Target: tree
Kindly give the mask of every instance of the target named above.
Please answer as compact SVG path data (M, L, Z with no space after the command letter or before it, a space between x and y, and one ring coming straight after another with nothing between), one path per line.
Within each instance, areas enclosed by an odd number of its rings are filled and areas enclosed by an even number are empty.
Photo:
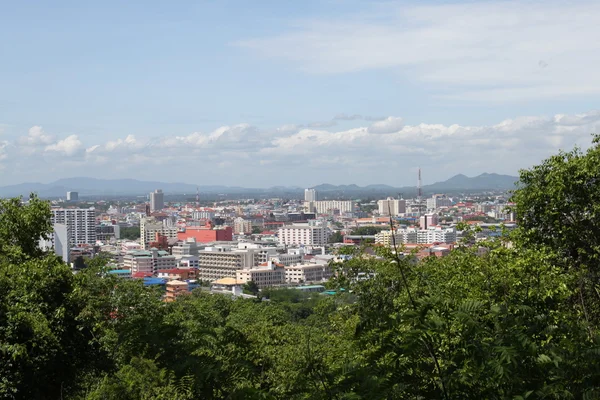
M335 231L329 238L329 243L342 243L343 241L343 236L340 231Z
M252 234L259 234L263 232L261 231L263 231L261 227L257 226L253 226L252 229Z
M124 227L120 229L120 237L121 239L132 240L136 240L140 239L140 227L138 226L135 226L131 227Z
M525 247L534 248L552 255L555 262L580 275L574 290L578 303L588 322L600 327L600 268L598 267L600 259L600 136L594 136L592 146L584 153L578 147L568 152L562 151L530 169L521 171L519 185L510 200L516 203L513 208L516 213L519 227L513 240Z
M363 226L365 227L360 227L355 229L352 231L352 235L360 235L367 236L374 235L384 230L390 230L389 226Z
M251 280L244 284L243 288L243 292L247 294L258 295L259 291L259 289L257 285L254 281Z

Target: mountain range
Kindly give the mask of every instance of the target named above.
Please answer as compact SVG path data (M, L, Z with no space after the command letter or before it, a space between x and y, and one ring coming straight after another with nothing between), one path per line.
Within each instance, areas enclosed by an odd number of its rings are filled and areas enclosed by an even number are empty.
M76 191L82 196L92 196L143 195L160 188L167 194L195 194L197 189L202 193L245 194L258 193L286 193L290 194L303 192L304 188L278 186L267 188L246 188L234 186L204 185L197 186L192 184L180 183L170 183L154 181L144 181L132 179L102 179L85 177L60 179L50 183L25 183L0 187L0 197L25 196L32 192L36 192L40 197L65 197L67 191ZM459 191L507 190L513 188L518 178L514 176L485 173L474 177L469 177L459 174L445 181L423 186L423 193ZM344 185L321 184L313 187L320 193L332 195L341 194L376 193L380 194L403 193L410 197L416 190L416 186L400 188L382 184L374 184L362 187L354 184Z

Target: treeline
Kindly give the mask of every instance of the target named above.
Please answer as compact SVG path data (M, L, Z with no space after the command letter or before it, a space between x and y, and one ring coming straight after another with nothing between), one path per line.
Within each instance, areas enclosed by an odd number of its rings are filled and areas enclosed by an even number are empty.
M127 281L104 275L100 266L93 265L75 275L57 258L37 250L37 238L49 232L47 204L34 197L24 206L16 199L0 201L0 398L15 399L564 399L600 398L600 291L598 275L600 250L600 150L596 139L590 151L562 153L521 174L521 186L513 195L521 226L508 237L468 247L469 237L445 258L428 257L416 265L392 250L381 250L378 258L356 252L351 260L339 265L338 277L328 284L332 290L345 288L334 296L300 295L290 291L264 291L270 301L240 300L197 292L171 303L163 303L160 291L143 287L139 281Z

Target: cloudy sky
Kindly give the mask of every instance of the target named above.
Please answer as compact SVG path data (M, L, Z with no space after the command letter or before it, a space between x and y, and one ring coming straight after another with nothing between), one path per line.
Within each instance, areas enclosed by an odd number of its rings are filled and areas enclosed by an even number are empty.
M48 2L4 2L0 17L0 186L28 181L47 182L66 177L130 178L247 186L386 183L396 185L414 185L417 167L421 167L426 185L460 173L474 175L485 172L515 174L561 149L589 146L592 132L600 132L600 30L598 1L399 1L307 0L292 2L275 0L237 1L107 1L99 2L66 1Z

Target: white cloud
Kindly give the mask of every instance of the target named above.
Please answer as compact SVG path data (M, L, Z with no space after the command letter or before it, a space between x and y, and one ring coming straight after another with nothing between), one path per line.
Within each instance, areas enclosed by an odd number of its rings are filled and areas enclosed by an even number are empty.
M0 141L0 161L1 161L7 158L7 154L6 149L8 147L9 143L6 141Z
M52 144L45 147L45 152L53 152L62 153L63 155L70 156L76 155L83 147L83 143L79 140L77 135L70 135L64 139Z
M600 25L597 21L600 10L600 2L581 0L573 2L542 1L496 1L474 2L464 0L458 3L426 5L395 2L375 3L372 10L359 15L343 15L336 19L303 21L295 24L293 31L276 36L239 41L236 45L249 49L263 56L286 59L305 71L313 73L340 73L391 68L412 79L416 79L431 85L431 90L439 95L455 99L496 101L517 100L600 93L600 75L596 73L596 67L600 62L600 41L592 39L600 36Z
M166 136L141 140L132 135L116 140L83 143L75 134L45 146L46 153L50 158L33 155L10 159L15 171L22 171L18 181L37 180L45 171L53 177L71 175L75 164L80 175L115 177L129 177L168 180L184 171L192 171L184 181L194 182L197 175L194 171L202 172L202 181L209 180L213 183L261 187L282 184L302 185L311 182L351 183L364 184L377 182L400 185L413 184L413 168L422 166L426 184L459 173L474 174L489 172L516 174L518 169L528 167L557 152L559 148L571 149L575 143L585 148L591 144L591 134L600 132L600 111L586 113L515 117L490 125L473 125L424 123L404 126L399 117L390 117L370 125L358 120L355 127L348 129L314 128L294 126L284 126L278 129L263 129L247 124L220 127L209 133L196 132L183 136ZM8 159L7 148L19 151L19 146L28 146L18 141L14 144L0 141L0 159Z
M20 137L18 141L22 145L28 147L38 147L51 144L54 140L53 136L46 133L41 126L35 126L29 128L27 136Z
M370 133L381 134L396 132L402 129L404 124L402 118L394 117L389 117L380 121L374 122L368 129Z

